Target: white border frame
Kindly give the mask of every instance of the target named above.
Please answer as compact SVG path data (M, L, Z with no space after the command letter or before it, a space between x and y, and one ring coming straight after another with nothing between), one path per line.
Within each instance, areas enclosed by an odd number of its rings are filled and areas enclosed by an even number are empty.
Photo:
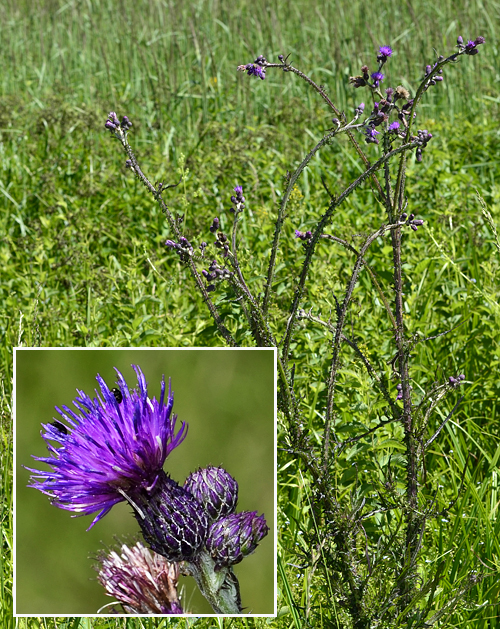
M16 614L16 551L17 547L16 540L16 475L17 471L16 448L16 405L17 401L16 364L17 352L25 350L34 351L74 350L85 351L89 350L136 351L166 351L170 350L195 351L215 350L226 351L272 351L274 355L274 517L275 524L273 533L274 541L274 614L195 614L163 615L151 614L147 615L133 614L113 614L108 616L104 614L95 614L83 616L79 614L56 614L56 617L67 618L134 618L200 618L207 617L211 618L230 617L238 618L245 617L260 617L275 618L277 614L277 481L277 348L240 347L236 348L216 347L13 347L13 354L13 490L13 600L14 618L54 618L54 614Z

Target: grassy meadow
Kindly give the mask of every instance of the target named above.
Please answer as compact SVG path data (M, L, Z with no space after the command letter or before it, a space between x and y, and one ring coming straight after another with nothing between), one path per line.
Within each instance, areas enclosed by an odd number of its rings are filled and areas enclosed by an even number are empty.
M340 627L327 580L312 569L298 569L297 553L309 553L304 530L310 507L310 484L297 463L279 456L279 593L277 618L206 619L12 618L12 495L13 347L170 347L223 345L186 268L163 244L170 235L165 216L126 167L121 147L103 128L110 109L134 122L128 138L148 179L172 184L188 169L185 184L166 193L172 210L186 214L185 234L195 244L208 239L213 216L220 216L222 228L229 230L232 187L242 184L247 202L242 224L240 260L257 293L266 271L264 262L273 234L273 221L287 170L293 170L333 122L322 100L296 77L268 69L265 82L236 72L236 68L262 54L275 63L279 54L291 54L291 62L326 88L335 105L349 113L367 96L347 83L365 63L374 67L378 45L391 45L395 52L386 68L390 83L414 90L426 64L454 50L457 35L487 38L479 53L445 69L444 81L428 91L417 124L433 133L421 164L411 163L408 172L409 207L426 225L406 242L405 281L408 330L431 337L457 326L451 333L415 347L412 374L417 393L434 380L456 373L466 374L465 397L428 462L429 475L440 482L451 500L459 489L462 466L471 452L473 461L465 477L467 514L454 512L429 528L427 543L440 555L448 538L456 540L456 553L447 565L442 595L479 555L486 577L439 626L490 629L499 626L499 504L500 294L499 282L500 232L500 2L473 0L412 1L306 0L247 1L112 0L6 0L0 4L0 252L2 279L0 284L1 482L2 568L0 586L0 626L9 629L159 628L164 626L237 627ZM284 230L283 257L277 268L273 320L281 335L294 289L291 273L300 269L303 253L293 230L308 230L329 203L320 179L338 192L361 173L361 166L343 137L313 159L296 186ZM324 362L330 350L324 329L304 323L293 349L304 408L314 430L320 425L315 409L324 397ZM309 311L322 299L324 319L344 290L350 259L325 242L303 308ZM352 327L360 323L367 351L379 352L381 364L391 355L391 335L382 306L366 277L358 285ZM330 231L343 238L377 228L385 220L367 185L350 197L335 217ZM356 365L343 374L342 418L370 412L370 379ZM226 325L243 347L252 343L240 323L241 311L225 294L215 293ZM388 247L382 242L370 254L370 265L389 283ZM442 409L442 421L459 396ZM349 480L346 469L339 469L339 479ZM375 161L376 146L365 151Z

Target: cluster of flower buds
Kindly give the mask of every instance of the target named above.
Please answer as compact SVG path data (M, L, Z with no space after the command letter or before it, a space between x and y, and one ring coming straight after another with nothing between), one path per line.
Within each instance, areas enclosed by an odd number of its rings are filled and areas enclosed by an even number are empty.
M205 278L207 282L207 292L215 291L216 287L213 283L216 279L221 280L227 279L230 277L231 273L228 269L220 267L215 259L213 260L208 269L208 271L204 269L202 273Z
M217 231L217 238L214 244L218 249L222 249L222 256L226 258L229 254L229 246L227 241L227 237L224 233L219 231L218 233Z
M474 55L479 52L477 46L485 43L485 38L481 36L477 37L474 41L470 40L465 45L462 36L457 37L457 45L459 52L464 53L468 55Z
M126 133L132 126L131 122L127 116L123 116L121 123L118 118L116 113L112 111L109 113L108 118L105 124L105 128L112 132L116 132L120 129Z
M309 230L305 232L302 232L298 230L295 230L295 237L303 241L304 241L308 242L312 237L312 232Z
M368 66L365 65L361 67L361 75L355 76L349 78L349 82L356 88L363 87L369 85L370 80L370 76Z
M242 211L245 207L244 203L246 198L243 195L242 186L236 186L234 189L235 195L231 195L231 202L237 207L231 207L229 212L236 214Z
M185 237L181 236L178 243L175 242L169 239L166 240L165 245L170 248L174 249L179 256L184 260L188 256L192 256L194 252L193 248L191 244Z
M443 68L439 68L437 75L436 73L426 84L425 90L431 85L435 85L438 82L444 81L443 80L442 72L443 74ZM437 62L433 66L427 65L425 69L425 78L429 77L434 70L438 64L444 60L444 56L439 56Z
M216 233L219 228L220 224L219 218L217 217L216 216L213 220L212 226L209 228L211 233L213 234Z
M415 215L416 214L412 213L408 216L405 212L400 216L399 222L403 222L407 225L410 226L413 231L417 231L419 226L423 225L425 220L421 219L415 219Z
M456 378L452 376L451 375L448 379L448 383L454 388L462 384L465 379L465 374L461 374Z
M240 562L246 556L252 553L269 530L266 523L264 516L258 516L256 512L247 512L235 513L238 497L238 485L236 481L227 471L220 467L209 467L204 469L200 469L190 475L186 480L184 487L203 507L208 514L211 524L205 546L215 562L217 570Z
M356 88L368 86L374 89L378 88L381 82L384 80L385 76L381 71L383 66L392 55L392 49L388 46L381 46L377 55L377 62L379 63L379 67L377 71L370 73L368 66L365 65L361 67L361 75L352 77L350 77L349 82ZM372 82L370 84L370 78Z
M416 158L417 162L422 162L422 152L425 147L432 137L432 134L426 130L418 130L417 134L417 138L420 143L416 150Z
M263 80L265 79L265 68L267 64L267 60L263 55L259 55L253 63L238 66L237 69L239 71L246 71L249 76L253 75Z
M401 383L397 384L396 388L398 392L397 395L396 400L400 400L403 399L403 388Z

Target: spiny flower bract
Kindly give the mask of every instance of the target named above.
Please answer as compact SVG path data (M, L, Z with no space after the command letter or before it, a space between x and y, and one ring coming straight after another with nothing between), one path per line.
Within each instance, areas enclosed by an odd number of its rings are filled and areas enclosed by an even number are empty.
M165 404L165 380L162 376L160 400L148 397L147 383L140 367L132 365L137 375L138 389L130 391L121 373L115 367L118 377L117 383L122 396L120 403L99 374L95 377L101 389L93 399L80 390L73 404L78 409L76 413L67 406L55 407L66 424L58 420L52 424L41 424L44 429L41 433L51 457L32 457L38 461L48 464L53 471L43 471L27 468L32 474L29 485L48 495L55 506L84 515L99 512L89 528L107 514L114 504L132 497L144 489L148 490L155 485L166 458L186 438L187 426L184 421L176 434L175 427L177 416L172 414L173 398L170 381L167 400ZM59 447L52 445L55 440Z

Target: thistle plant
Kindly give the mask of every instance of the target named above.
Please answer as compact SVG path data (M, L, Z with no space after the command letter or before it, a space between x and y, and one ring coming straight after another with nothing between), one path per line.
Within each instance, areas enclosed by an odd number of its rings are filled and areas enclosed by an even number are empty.
M290 56L279 55L275 64L262 55L237 67L251 79L265 80L275 70L302 79L324 102L332 116L332 125L293 171L287 173L276 215L263 282L251 276L252 252L241 254L238 226L248 201L241 186L234 187L227 218L232 217L232 228L223 232L221 216L212 217L206 231L213 235L201 234L197 245L181 214L174 213L165 202L165 183L152 184L143 171L128 141L129 121L111 112L105 126L126 150L127 163L164 212L171 234L165 244L188 268L225 344L236 347L241 342L278 349L279 452L283 464L294 463L308 477L311 489L309 522L300 526L305 542L301 550L285 549L296 556L292 566L319 574L318 578L328 585L328 607L334 607L336 626L363 629L378 627L428 627L436 624L462 602L467 592L482 580L484 573L469 568L452 586L446 602L436 597L443 581L446 560L437 558L432 567L424 569L425 536L430 523L443 517L459 503L469 461L459 462L462 485L451 500L427 477L426 456L459 405L462 397L437 427L434 416L446 396L453 396L468 383L465 374L454 373L434 382L427 391L413 389L412 358L417 344L433 342L422 333L410 334L405 306L404 267L410 238L426 237L421 209L412 209L406 186L407 166L425 160L426 149L433 136L426 128L419 128L418 108L429 90L438 89L445 78L444 70L464 56L475 56L484 42L483 36L466 42L458 36L456 51L426 65L413 95L404 85L391 85L388 70L394 51L389 45L379 46L372 69L365 65L350 81L355 94L365 91L350 115L336 107L325 89L290 62ZM326 208L317 209L314 224L301 228L301 217L290 214L289 201L300 176L319 151L325 151L339 137L345 135L355 156L362 162L364 171L343 189L332 191L325 180ZM353 300L362 274L367 274L374 293L384 308L390 331L390 359L371 346L369 336L353 332ZM301 384L310 374L296 372L296 349L310 326L321 326L330 350L321 371L325 394L307 401ZM353 258L342 298L336 298L332 313L329 297L313 273L313 263L322 259L323 244L340 245ZM370 418L358 412L349 430L342 425L343 409L351 393L343 386L343 375L351 369L349 357L353 355L370 377L376 413ZM344 201L364 186L372 187L374 205L363 235L339 236L334 213ZM278 263L288 269L283 244L285 222L292 222L298 247L295 256L301 260L300 272L287 279L294 291L278 299L275 290ZM392 256L386 262L385 284L369 263L369 254L389 240ZM230 330L218 308L227 299L240 307L242 326ZM250 528L245 516L225 515L229 530L238 526ZM210 527L212 538L222 550L224 535L217 522ZM304 307L309 289L318 299L308 311ZM361 481L359 468L368 461L372 472ZM347 471L347 460L355 466L355 480L340 471ZM384 442L389 443L381 457L377 451ZM223 551L218 561L236 553ZM288 298L286 315L279 307ZM311 613L309 598L305 604L306 616ZM289 594L288 605L299 607ZM253 544L242 538L242 548ZM310 407L317 420L310 421Z
M179 572L192 576L216 613L242 613L239 585L232 567L254 551L268 531L264 516L253 512L235 513L238 496L238 484L224 468L212 467L198 470L190 475L182 487L162 469L169 454L183 442L188 431L184 422L176 430L177 416L172 413L174 400L170 380L167 393L165 379L162 378L160 400L149 397L145 377L140 367L133 365L138 381L138 389L130 390L117 368L117 387L111 390L100 375L96 377L100 390L93 399L80 390L74 404L78 413L67 406L55 407L62 419L43 425L42 435L51 456L33 458L53 468L48 472L27 468L32 473L30 486L49 496L53 505L82 516L97 513L88 530L98 523L118 502L125 501L131 506L145 541L154 554L140 544L131 549L123 545L121 556L114 552L100 556L99 578L110 595L116 596L127 612L183 614L176 589Z

